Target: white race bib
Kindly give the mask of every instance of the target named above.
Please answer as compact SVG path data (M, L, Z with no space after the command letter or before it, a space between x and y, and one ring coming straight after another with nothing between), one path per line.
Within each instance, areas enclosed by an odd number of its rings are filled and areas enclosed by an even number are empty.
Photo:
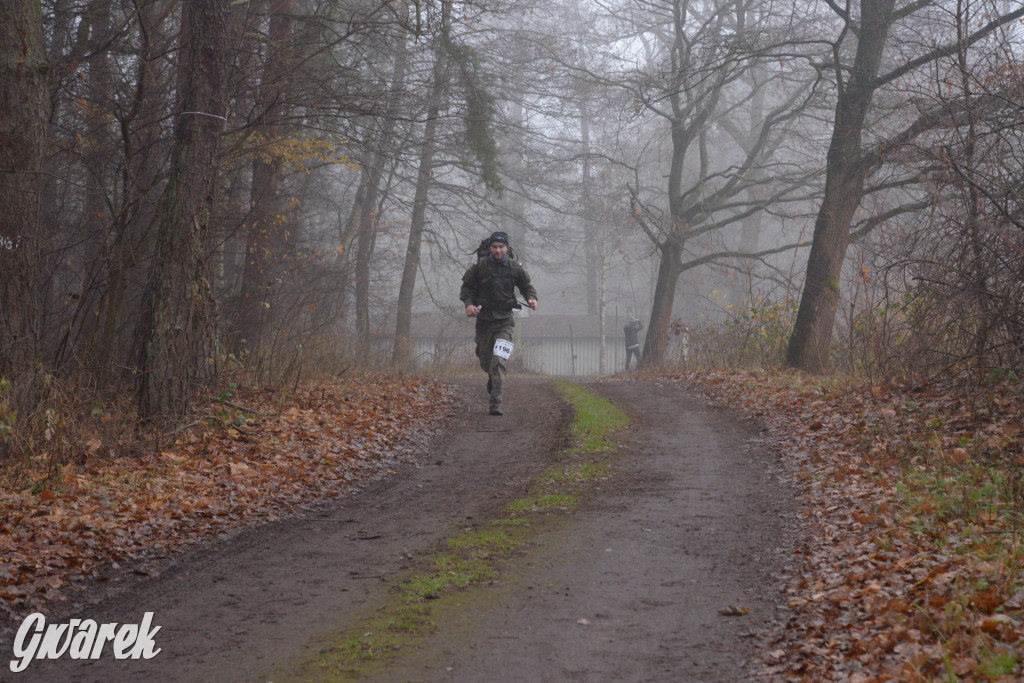
M492 354L499 356L504 359L509 359L513 350L514 346L513 342L503 339L496 339Z

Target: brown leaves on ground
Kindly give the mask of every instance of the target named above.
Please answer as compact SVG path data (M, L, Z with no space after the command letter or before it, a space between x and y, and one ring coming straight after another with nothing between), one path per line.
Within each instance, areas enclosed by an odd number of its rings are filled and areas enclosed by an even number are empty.
M454 402L439 384L407 376L366 376L312 386L284 396L245 390L233 395L230 402L211 402L208 417L179 434L172 446L146 456L105 460L94 456L99 449L85 444L89 456L81 466L65 466L56 477L22 490L0 483L0 617L19 618L65 596L69 588L86 579L103 580L122 565L164 555L173 549L220 535L236 526L285 516L352 487L368 477L385 471L398 453L419 438ZM46 471L40 462L40 480Z
M1022 680L1024 671L1024 565L1021 561L1024 526L1024 489L1021 485L1024 406L1019 384L971 386L955 379L918 385L840 386L794 374L706 373L681 374L708 397L758 417L766 429L766 444L793 461L794 483L802 495L805 529L785 591L791 616L770 647L762 674L765 679L811 681Z

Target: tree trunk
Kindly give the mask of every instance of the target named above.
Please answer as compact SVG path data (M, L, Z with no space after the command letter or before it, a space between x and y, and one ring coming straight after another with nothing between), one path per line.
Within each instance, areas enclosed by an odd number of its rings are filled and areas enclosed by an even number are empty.
M383 153L370 153L370 161L364 170L366 177L366 185L355 242L355 316L357 343L357 362L363 369L370 365L372 353L372 338L370 326L369 298L371 263L375 245L377 227L379 223L378 204L385 161Z
M835 316L840 296L839 280L849 241L849 225L861 198L863 179L844 173L842 178L829 178L826 182L825 196L817 217L803 291L792 336L787 351L787 362L790 366L814 373L824 373L827 369Z
M756 147L765 121L765 107L766 89L758 84L765 78L765 69L758 65L751 69L750 76L754 92L751 98L749 111L750 125L742 145L744 152L748 154ZM762 226L763 212L757 211L743 218L741 224L739 250L744 253L753 254L758 250ZM736 264L740 274L730 288L728 303L736 307L734 314L739 312L739 304L745 300L750 292L749 282L751 275L751 269L747 267L749 260L739 259ZM761 186L761 181L766 177L766 169L759 163L750 170L751 185L746 191L750 204L759 204L764 198L765 191ZM748 305L752 305L753 301L747 301ZM743 12L740 16L746 18Z
M407 250L398 294L396 327L392 358L392 364L398 369L410 369L413 361L411 343L413 298L421 254L422 234L425 227L426 211L429 191L432 180L432 169L436 146L437 124L445 83L445 75L447 68L447 32L451 3L443 3L441 32L438 37L439 45L435 47L435 58L431 89L428 101L423 141L421 148ZM401 64L404 79L404 54Z
M667 186L667 197L670 224L666 233L657 244L661 257L648 328L640 366L655 369L664 366L669 342L676 289L682 270L681 259L688 232L683 188L686 154L700 126L694 126L694 119L703 119L714 111L718 95L705 98L698 111L687 114L684 105L683 70L672 74L677 86L668 93L673 115L670 119L670 135L672 147ZM688 60L687 40L684 29L688 12L687 3L676 0L672 3L674 34L673 54L680 60L680 67Z
M606 314L607 304L606 300L607 290L607 284L605 272L606 255L603 243L599 255L599 261L597 270L599 283L598 286L598 312L600 341L599 360L599 366L600 374L604 375L607 371L607 352L606 337L605 333L606 329Z
M72 115L81 119L75 124L83 131L88 131L89 145L83 145L82 162L84 179L82 260L85 272L83 288L79 291L78 307L69 330L70 344L62 346L54 361L59 365L67 358L75 358L100 368L107 347L95 343L105 322L102 314L105 294L113 278L117 263L112 254L119 254L115 218L109 210L108 200L113 183L111 159L116 153L115 133L117 125L112 112L114 78L111 70L112 54L100 48L104 41L109 40L111 31L111 1L102 0L91 5L90 11L83 15L77 31L81 44L76 46L76 52L89 55L85 60L85 99L88 105L70 110Z
M46 126L49 116L49 100L47 90L48 65L45 52L42 7L40 3L29 0L8 0L0 4L0 351L0 378L9 377L16 371L24 370L38 359L41 315L39 281L41 258L40 194Z
M354 263L351 257L356 243L362 210L369 184L367 175L364 171L359 176L358 184L348 216L342 221L339 214L338 231L339 251L335 261L335 266L340 274L340 279L338 284L339 300L337 308L339 319L342 319L347 306L346 301L350 296L354 297L352 282L354 275Z
M355 239L355 301L355 316L357 343L357 363L366 368L371 362L372 340L369 305L371 263L376 241L376 233L381 217L384 172L393 143L400 89L404 80L405 54L401 52L396 62L392 90L393 96L389 105L389 115L385 116L375 143L371 144L371 150L367 155L367 161L364 165L364 181L365 189L362 195L362 204Z
M670 238L658 246L661 256L648 329L642 356L641 365L646 369L657 369L664 365L670 337L672 314L676 289L682 271L681 266L682 245Z
M672 153L669 168L667 195L671 225L669 231L657 245L661 255L648 329L640 365L645 368L659 368L664 366L668 347L675 296L678 280L682 272L681 259L687 232L682 187L686 154L693 139L692 127L686 126L682 117L675 117L671 122ZM681 3L676 2L673 6L679 17L676 26L676 41L682 41L682 21L684 14ZM681 111L681 91L677 90L670 95L674 111Z
M803 291L792 336L787 351L787 365L816 374L826 372L836 312L840 295L840 276L849 242L851 220L863 196L865 181L871 169L862 154L861 143L864 125L876 87L875 81L892 19L894 0L864 0L861 4L862 18L854 64L847 82L839 91L833 133L827 157L825 193L816 221Z
M243 229L246 235L245 259L238 303L237 324L228 346L237 354L258 347L273 284L278 278L287 225L280 219L280 200L278 189L282 160L277 153L265 154L257 154L253 161L249 214ZM268 31L269 43L257 100L260 111L256 135L264 145L273 145L281 135L280 127L286 116L282 83L290 62L287 56L292 29L293 0L269 0L268 9L270 15Z
M204 266L208 250L207 234L211 197L215 182L216 159L226 111L225 98L230 43L229 28L230 0L196 0L183 4L179 73L180 103L168 183L161 199L155 257L140 327L139 344L138 405L140 416L186 413L198 385L212 374L211 296Z
M582 173L581 210L584 228L585 275L586 279L587 315L595 315L601 310L600 305L597 243L599 238L594 220L595 211L592 205L591 178L591 151L590 136L591 118L587 99L588 90L581 87L579 108L581 132Z

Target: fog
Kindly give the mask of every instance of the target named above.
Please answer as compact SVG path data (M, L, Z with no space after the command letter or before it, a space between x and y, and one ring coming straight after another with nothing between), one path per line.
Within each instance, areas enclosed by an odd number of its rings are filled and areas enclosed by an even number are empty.
M312 0L222 4L146 3L138 13L115 3L47 4L25 15L25 55L39 69L9 71L8 90L20 92L0 113L12 132L4 140L9 183L0 187L8 209L0 239L5 271L4 372L13 376L30 367L136 385L154 402L153 386L174 387L175 398L142 411L184 410L189 393L234 374L261 381L379 368L472 372L472 326L458 302L459 281L481 240L495 230L506 232L539 291L540 306L520 328L525 349L549 338L589 344L601 357L581 372L618 372L623 323L633 315L646 323L642 363L651 367L786 365L821 373L833 362L893 370L909 339L936 364L978 348L1002 363L1024 318L1015 303L1019 222L1021 162L1019 4L985 0L918 4L799 2L781 5L760 0L612 0L584 2L319 2Z
M677 36L665 11L684 5L624 3L620 5L550 5L515 11L466 25L497 73L493 126L503 190L461 204L457 213L439 199L424 257L415 308L420 318L458 317L462 311L456 298L460 276L479 240L498 229L512 235L512 245L540 292L541 306L534 316L605 318L594 331L617 339L628 316L651 319L664 242L678 239L683 267L672 293L671 317L686 328L721 323L755 300L792 298L806 256L795 245L809 240L816 198L823 181L826 103L815 90L827 87L808 63L820 47L769 74L767 53L779 42L813 39L793 28L800 16L747 18L741 41L736 24L724 18L735 5L706 3ZM445 191L474 192L474 182L463 169L449 168ZM684 139L673 141L673 128L686 128ZM707 31L716 22L719 45ZM429 338L434 329L412 332ZM463 320L463 335L472 325Z

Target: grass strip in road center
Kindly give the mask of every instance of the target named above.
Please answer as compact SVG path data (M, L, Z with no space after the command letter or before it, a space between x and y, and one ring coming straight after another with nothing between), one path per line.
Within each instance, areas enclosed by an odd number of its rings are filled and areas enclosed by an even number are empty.
M607 437L613 432L623 428L630 422L628 416L611 402L588 391L576 383L564 381L556 381L552 383L562 396L575 410L575 418L570 428L570 433L576 445L569 449L584 453L606 453L613 449L614 445Z
M556 455L557 464L538 476L530 492L506 504L504 517L484 522L477 527L447 540L445 547L399 577L398 586L374 614L365 616L352 627L322 643L316 654L310 655L282 675L271 677L275 681L336 680L372 677L373 673L385 671L389 663L400 657L402 649L416 644L416 639L441 629L444 619L441 613L461 609L459 598L465 588L484 585L496 579L500 568L513 553L532 541L549 522L573 509L585 487L611 474L611 454L616 445L607 437L628 424L629 417L609 401L571 382L557 381L552 383L574 410L574 419L569 428L570 445Z

